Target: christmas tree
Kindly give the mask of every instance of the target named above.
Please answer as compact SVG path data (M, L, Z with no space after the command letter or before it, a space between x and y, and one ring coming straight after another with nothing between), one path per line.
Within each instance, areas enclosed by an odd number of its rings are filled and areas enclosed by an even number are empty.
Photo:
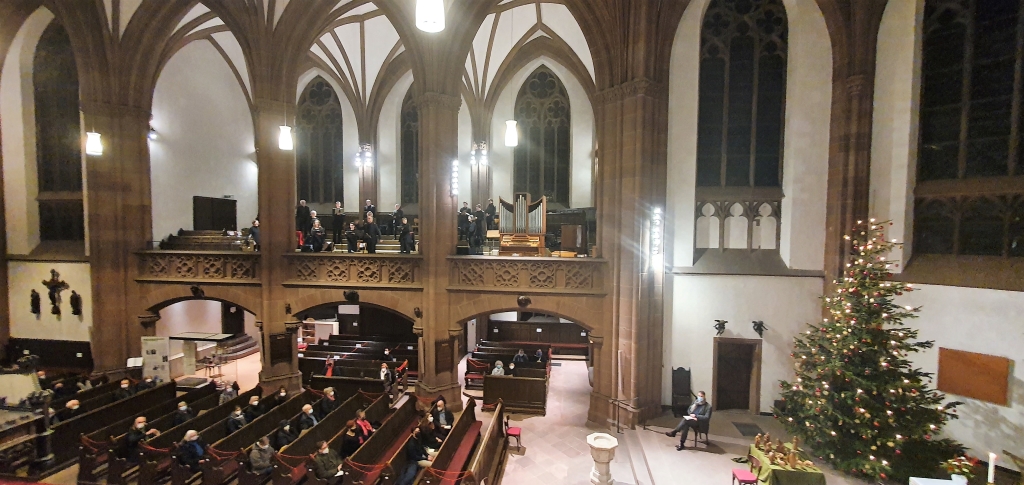
M794 382L781 382L784 406L774 412L789 432L801 438L816 456L843 472L877 479L905 479L913 474L929 477L941 462L963 452L963 446L951 440L933 438L948 420L956 418L956 402L944 404L945 396L929 387L932 375L913 367L907 355L932 347L932 341L915 341L919 333L905 324L918 309L896 305L893 298L913 290L912 285L893 280L889 268L897 262L887 260L888 254L898 243L886 240L882 227L892 224L861 221L848 239L852 244L852 252L841 278L833 282L833 292L823 299L827 317L795 338L793 357L796 377Z

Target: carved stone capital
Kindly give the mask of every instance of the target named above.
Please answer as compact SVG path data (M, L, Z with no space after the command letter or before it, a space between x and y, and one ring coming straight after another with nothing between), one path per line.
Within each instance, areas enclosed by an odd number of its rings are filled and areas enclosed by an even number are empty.
M285 324L285 328L287 332L293 333L297 333L299 328L301 327L301 322L296 321L294 322L286 322Z
M414 334L421 338L422 338L424 333L424 329L422 325L420 324L414 324L413 328L412 329Z
M861 94L869 80L867 76L861 74L849 76L846 81L848 95L855 96Z
M449 338L459 338L464 334L464 330L460 327L458 328L449 328L448 330Z
M631 97L644 96L654 98L660 98L664 96L667 90L664 85L645 78L629 81L605 90L598 92L596 97L598 104L602 105L620 101Z
M589 339L589 343L595 346L602 346L603 344L604 337L600 336L596 336L591 334L588 338Z
M415 102L417 107L421 109L427 107L432 107L450 111L458 112L461 107L462 102L460 97L434 92L423 93L423 94L416 98Z
M140 325L144 328L148 329L154 327L157 321L159 321L161 317L157 312L148 311L145 313L137 316Z

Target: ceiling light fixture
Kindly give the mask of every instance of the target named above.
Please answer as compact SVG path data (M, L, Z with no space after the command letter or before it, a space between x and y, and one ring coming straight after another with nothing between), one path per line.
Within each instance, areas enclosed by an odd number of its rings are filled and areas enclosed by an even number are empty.
M416 27L425 32L432 33L442 32L445 28L445 10L443 0L417 0L416 7Z
M104 148L103 147L100 134L95 132L86 132L87 136L85 150L87 155L94 156L102 156Z
M291 131L293 129L289 126L284 125L280 126L279 143L279 148L282 150L289 151L293 150L294 144Z

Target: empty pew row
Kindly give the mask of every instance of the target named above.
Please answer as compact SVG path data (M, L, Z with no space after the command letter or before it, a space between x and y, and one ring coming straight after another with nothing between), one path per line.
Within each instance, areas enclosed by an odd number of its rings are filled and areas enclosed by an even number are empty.
M505 462L508 443L504 427L505 407L500 399L495 406L493 415L491 419L479 441L461 481L461 485L480 485L497 483Z
M136 456L132 456L124 461L125 472L115 474L113 467L108 474L107 483L111 484L122 485L126 483L124 479L134 466L138 463L138 483L143 484L157 483L170 474L174 460L172 454L177 444L181 441L188 430L205 430L217 425L222 429L224 425L223 421L228 418L235 406L247 406L250 396L262 396L262 388L258 385L252 389L225 403L217 406L189 421L164 432L159 436L141 444ZM114 482L110 480L117 477L122 477L120 481ZM111 460L113 465L119 460Z
M394 367L396 362L409 361L410 370L414 371L418 370L418 355L395 356L394 360L383 360L383 354L347 353L332 352L330 351L316 350L314 346L310 346L307 349L299 352L299 357L334 358L349 366L362 366L375 367L379 368L379 364L382 362L388 363L390 367ZM373 362L376 364L367 364L367 362Z
M409 340L408 335L362 335L340 334L333 334L329 336L329 340L348 341L364 341L386 343L396 344L399 343L403 343Z
M396 372L399 368L408 369L410 361L406 360L395 362L371 361L336 360L332 374L335 376L350 377L379 378L382 363L388 364L391 371ZM302 376L303 384L308 385L313 375L324 375L327 357L316 357L303 355L299 360L299 370Z
M123 454L123 443L124 435L137 417L144 416L149 420L149 427L163 431L170 428L179 401L185 402L195 410L199 408L205 409L216 405L218 397L217 391L214 385L208 384L192 390L178 398L166 401L148 409L133 412L116 422L87 435L83 434L80 441L78 483L92 483L96 481L100 466L106 465L111 455L111 450L115 450L114 455Z
M469 400L467 405L463 412L456 421L434 459L431 466L426 468L419 483L427 485L455 485L464 475L472 454L478 444L483 423L477 420L475 411L476 407L476 400Z
M365 411L366 415L368 421L378 423L387 419L391 411L389 407L389 401L386 396L381 395L375 399ZM317 476L315 464L311 458L305 465L306 477L305 485L329 485L330 479L322 479ZM337 430L333 437L323 439L325 440L330 448L336 450L341 448L341 444L343 440L344 428ZM355 409L348 409L343 413L351 419L355 419ZM366 394L360 393L367 400Z
M507 412L546 415L546 405L548 390L548 378L540 378L504 376L485 375L484 379L483 402L483 409L487 410L496 406L499 402L503 402Z
M334 354L342 354L351 355L347 358L360 358L360 357L379 360L384 358L384 348L346 346L328 345L318 345L307 345L304 351L315 352L328 352ZM393 351L389 350L391 356L397 359L414 358L419 354L415 348L411 349L405 347L393 349Z
M375 485L380 478L386 483L393 483L402 470L393 468L392 463L395 462L396 455L404 455L403 446L410 437L413 429L418 425L421 417L416 408L417 400L414 394L407 393L394 405L394 410L374 433L352 456L345 460L342 469L345 473L342 485Z

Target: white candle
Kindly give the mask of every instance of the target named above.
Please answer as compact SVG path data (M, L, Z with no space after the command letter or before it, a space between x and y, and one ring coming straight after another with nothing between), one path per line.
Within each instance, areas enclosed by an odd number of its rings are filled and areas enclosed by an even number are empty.
M989 456L988 479L988 484L994 484L995 468L995 463L998 456L994 453L989 452Z

